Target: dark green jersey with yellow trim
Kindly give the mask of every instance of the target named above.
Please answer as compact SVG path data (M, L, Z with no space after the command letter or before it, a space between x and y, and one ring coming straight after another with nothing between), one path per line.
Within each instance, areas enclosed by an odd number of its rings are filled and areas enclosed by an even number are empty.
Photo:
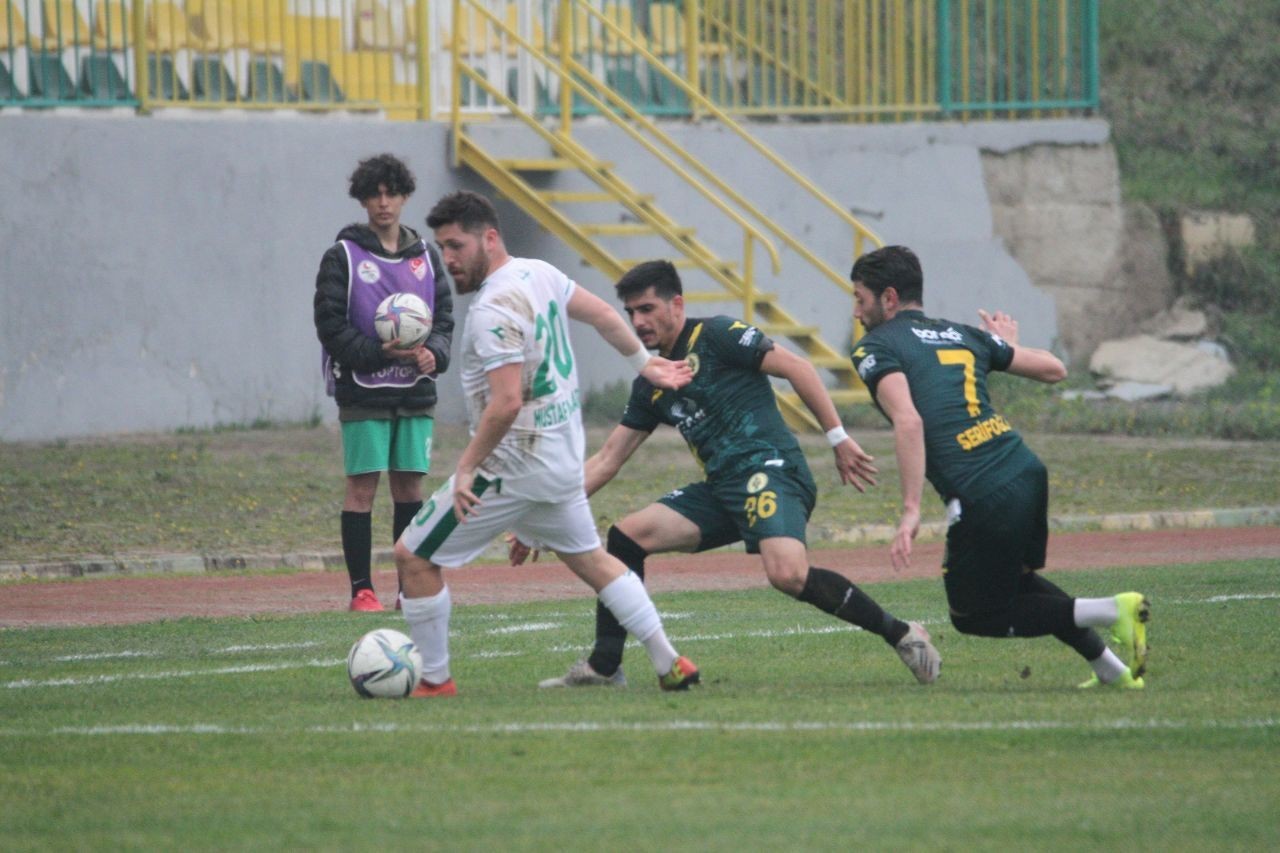
M687 359L694 373L692 383L677 391L659 390L642 377L636 378L620 424L631 429L650 432L660 424L674 425L680 431L709 479L759 468L767 460L784 458L804 464L803 455L795 438L781 417L770 381L759 368L764 357L774 346L774 342L753 326L723 315L704 319L688 319L669 357L674 360Z
M914 404L924 423L927 478L944 500L956 497L966 500L978 500L1022 471L1033 455L1006 419L992 409L986 379L991 370L1006 370L1013 359L1013 348L999 337L981 329L941 319L928 318L920 310L904 310L857 341L851 354L853 365L874 396L880 379L893 372L905 373Z

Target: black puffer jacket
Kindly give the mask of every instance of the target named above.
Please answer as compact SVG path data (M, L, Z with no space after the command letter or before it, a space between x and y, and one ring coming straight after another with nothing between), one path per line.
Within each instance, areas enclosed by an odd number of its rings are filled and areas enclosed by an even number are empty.
M336 242L321 258L314 299L314 320L319 341L340 368L335 384L335 400L340 408L393 409L416 414L431 409L437 401L436 383L427 379L407 388L368 388L358 385L352 377L352 370L375 371L392 363L381 350L381 342L368 336L350 323L347 316L349 287L347 258L343 247ZM449 278L435 249L425 244L414 230L402 225L398 253L388 255L376 235L367 225L355 224L342 229L335 240L349 240L382 257L410 258L427 254L435 274L435 299L432 329L424 345L434 354L438 373L444 373L449 364L452 334L454 326Z

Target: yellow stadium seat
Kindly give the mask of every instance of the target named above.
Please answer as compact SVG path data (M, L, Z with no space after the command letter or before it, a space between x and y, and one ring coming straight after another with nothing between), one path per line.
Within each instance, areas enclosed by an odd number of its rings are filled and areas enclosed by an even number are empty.
M92 40L94 48L98 50L124 50L132 40L132 13L125 6L124 0L98 0L95 6Z
M28 35L25 22L18 9L10 2L7 13L0 10L0 50L7 50L27 45Z
M572 20L570 24L570 51L578 56L602 49L599 33L595 29L593 19L585 7L575 4ZM556 42L550 45L549 52L555 53L559 51L559 38L562 32L561 27L565 25L566 21L558 20L556 30L557 38Z
M250 50L256 53L283 54L285 10L285 0L238 0L248 7L248 26L249 30L248 43Z
M356 0L354 9L356 24L356 46L360 49L386 51L402 51L406 46L406 37L401 32L407 33L411 25L412 8L405 10L405 28L397 33L389 8L380 0Z
M207 52L221 52L237 47L248 47L248 8L227 0L187 0L186 9L189 22L193 46ZM238 20L238 13L243 11L243 16Z
M607 21L616 25L619 30L644 44L645 36L637 30L634 24L631 2L610 2L603 5L602 14ZM619 55L635 53L632 42L621 37L610 26L601 25L605 53Z
M533 15L531 32L528 40L537 48L544 51L548 50L545 30L533 7L528 7L526 14ZM505 24L510 31L518 35L520 34L519 23L519 5L515 3L508 3L505 12ZM507 37L507 56L516 56L518 45L512 38Z
M489 22L486 18L469 6L462 6L462 13L463 21L461 27L458 22L454 22L454 30L459 33L459 40L458 49L460 54L474 55L488 52L491 48L491 38ZM443 44L452 45L452 33L446 30L442 35Z
M160 0L149 5L146 31L148 49L154 52L172 52L186 48L191 45L189 26L185 12L177 3Z
M675 3L650 3L649 8L649 26L654 52L663 57L671 57L678 54L683 24L681 13Z
M45 47L50 49L62 47L91 45L92 32L77 8L74 0L44 0L42 8L44 28Z

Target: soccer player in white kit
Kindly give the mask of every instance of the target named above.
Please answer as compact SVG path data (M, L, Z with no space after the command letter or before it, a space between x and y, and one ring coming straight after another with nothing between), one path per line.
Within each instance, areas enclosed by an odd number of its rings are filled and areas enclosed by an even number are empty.
M621 316L608 303L571 281L559 269L539 260L512 257L506 252L495 208L484 196L462 191L441 198L427 217L458 293L476 293L468 308L459 359L472 436L448 482L430 498L396 543L395 556L403 591L402 609L423 660L423 675L413 697L453 696L458 692L449 670L448 634L451 600L441 569L461 567L476 557L493 539L508 530L553 550L568 567L595 590L601 603L646 647L663 690L682 690L699 681L698 668L674 650L642 581L602 548L584 488L584 440L575 357L569 338L569 318L590 324L652 384L676 390L693 379L689 365L650 355Z

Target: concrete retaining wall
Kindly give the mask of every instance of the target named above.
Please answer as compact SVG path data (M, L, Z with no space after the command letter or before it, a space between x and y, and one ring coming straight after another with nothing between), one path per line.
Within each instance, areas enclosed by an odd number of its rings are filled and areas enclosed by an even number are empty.
M345 193L347 176L359 158L385 150L405 156L417 174L419 190L406 206L405 221L419 228L434 199L457 188L487 189L476 177L449 169L447 126L322 116L196 116L165 112L156 117L60 111L0 115L0 220L8 242L0 272L0 440L25 440L335 416L319 377L319 350L310 319L317 260L343 224L363 220L363 211ZM1087 325L1057 271L1086 269L1104 294L1112 262L1086 264L1079 258L1110 239L1116 257L1119 199L1105 123L1095 122L857 127L816 124L756 125L760 136L891 242L913 245L925 260L927 310L972 323L978 306L1005 308L1022 318L1024 340L1040 346L1065 345L1075 355ZM712 126L670 125L678 140L742 187L766 212L788 224L837 269L846 272L853 257L848 234ZM578 129L583 139L620 157L620 169L732 258L734 242L678 183L650 168L607 128L586 123ZM804 322L819 323L833 344L844 345L851 324L849 299L784 257L784 273L765 281ZM609 283L528 218L503 203L508 241L513 253L546 258L604 297L612 297ZM576 335L585 388L626 377L626 367L586 333ZM1046 198L1090 212L1059 215L1075 224L1067 240L1050 224L1032 233L1018 211ZM456 376L442 380L440 418L463 418ZM1098 162L1112 165L1093 182L1080 180L1076 170L1096 171ZM498 136L512 131L496 123L482 132Z

